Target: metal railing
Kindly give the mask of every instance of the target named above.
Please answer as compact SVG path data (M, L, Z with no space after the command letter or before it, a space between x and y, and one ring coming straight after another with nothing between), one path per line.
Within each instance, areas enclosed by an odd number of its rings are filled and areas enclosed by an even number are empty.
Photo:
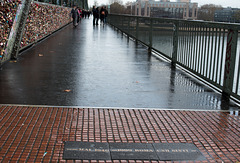
M239 33L240 29L240 24L230 24L182 20L173 19L155 18L110 14L108 20L109 24L110 24L123 32L127 35L148 46L150 49L160 53L164 56L171 60L172 64L181 66L211 84L220 89L224 95L232 96L240 100L240 44L240 37Z

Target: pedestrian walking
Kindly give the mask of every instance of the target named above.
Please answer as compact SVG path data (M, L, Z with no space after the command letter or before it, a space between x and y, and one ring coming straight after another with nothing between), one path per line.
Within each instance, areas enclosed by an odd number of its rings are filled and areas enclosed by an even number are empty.
M81 9L79 8L77 8L78 14L77 23L81 22Z
M106 19L108 14L108 12L105 7L106 6L103 6L100 11L100 19L102 24L105 24L106 23Z
M93 25L98 25L99 15L99 10L97 6L97 9L94 5L93 7L93 11L92 9L93 17Z
M73 25L75 28L78 24L77 20L78 21L79 14L78 11L77 6L74 5L72 10L71 11L71 16L73 20Z
M104 23L107 23L108 11L106 8L106 6L104 6L105 15L104 19Z
M92 12L88 10L87 12L88 18L89 20L91 13Z

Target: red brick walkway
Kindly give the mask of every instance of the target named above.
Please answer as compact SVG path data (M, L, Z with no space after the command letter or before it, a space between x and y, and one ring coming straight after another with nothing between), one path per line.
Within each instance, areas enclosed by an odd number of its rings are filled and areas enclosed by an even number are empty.
M207 159L206 162L232 162L237 163L240 159L240 117L223 112L191 111L138 110L126 109L97 109L87 108L83 109L79 108L56 108L44 107L40 108L34 107L0 106L0 162L18 161L35 162L66 162L62 158L63 155L64 141L102 142L118 142L151 143L194 143ZM128 161L129 162L142 162L140 161ZM110 161L98 161L101 162L112 162ZM123 160L120 162L128 162Z

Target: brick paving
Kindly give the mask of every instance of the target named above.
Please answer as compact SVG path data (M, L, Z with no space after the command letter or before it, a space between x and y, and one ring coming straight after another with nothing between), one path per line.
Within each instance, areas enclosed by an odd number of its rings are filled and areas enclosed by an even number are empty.
M203 154L207 160L201 162L231 162L238 163L240 160L240 116L232 115L227 112L193 111L160 110L136 109L114 109L80 108L35 107L2 105L0 108L0 162L74 162L71 160L66 161L62 159L64 146L64 141L101 142L143 143L193 143ZM112 162L116 163L120 162L139 163L143 162L146 163L150 161L132 160L113 160L105 161L93 160L89 161L85 160L74 161L77 162L87 163L91 162L108 163Z

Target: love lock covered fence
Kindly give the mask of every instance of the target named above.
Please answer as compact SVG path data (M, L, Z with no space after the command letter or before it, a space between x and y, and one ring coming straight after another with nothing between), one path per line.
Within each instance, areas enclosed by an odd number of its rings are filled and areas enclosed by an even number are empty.
M170 60L174 66L178 65L182 67L204 80L221 90L224 95L229 97L230 96L234 97L240 100L240 55L240 37L239 33L240 29L240 24L231 24L196 21L192 21L173 19L154 18L122 15L111 14L110 13L108 23L120 30L128 36L133 38L149 47L149 49L159 53Z
M38 2L30 0L23 0L20 2L8 1L4 1L4 3L1 3L1 8L5 11L11 11L11 13L7 12L4 12L4 19L0 19L0 23L5 25L0 30L0 66L7 61L11 59L17 59L20 51L25 48L29 47L55 32L71 22L71 19L69 15L71 8L61 6Z

